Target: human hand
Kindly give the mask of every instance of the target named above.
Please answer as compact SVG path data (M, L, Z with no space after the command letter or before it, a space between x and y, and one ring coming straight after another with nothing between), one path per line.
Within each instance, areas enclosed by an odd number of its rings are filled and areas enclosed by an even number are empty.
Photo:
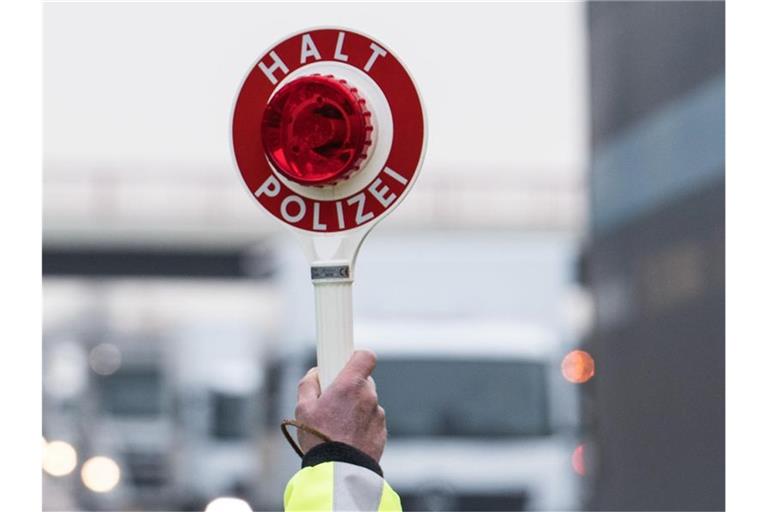
M303 377L298 386L298 398L295 413L296 420L325 434L335 441L346 443L365 453L378 462L383 452L387 434L385 415L384 409L379 405L375 386L371 374L376 364L376 357L373 352L365 350L357 350L352 355L349 361L329 387L321 393L317 367L313 368ZM298 436L299 444L305 453L324 441L311 434L299 429Z

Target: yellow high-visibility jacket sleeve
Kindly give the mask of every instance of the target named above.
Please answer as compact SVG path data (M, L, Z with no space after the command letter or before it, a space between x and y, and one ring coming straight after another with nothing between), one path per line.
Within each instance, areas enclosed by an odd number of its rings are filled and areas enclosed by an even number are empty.
M288 482L284 495L284 507L286 512L311 511L391 511L402 512L400 498L381 476L367 468L353 464L333 461L303 468Z

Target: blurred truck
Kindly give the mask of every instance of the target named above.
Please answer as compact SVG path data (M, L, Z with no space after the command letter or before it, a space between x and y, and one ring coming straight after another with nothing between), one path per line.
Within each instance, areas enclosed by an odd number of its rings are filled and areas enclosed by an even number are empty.
M566 510L579 508L578 476L571 467L571 455L577 444L575 390L567 385L558 372L563 350L555 333L535 324L500 321L445 320L410 322L360 322L355 329L356 346L374 349L379 359L374 375L380 401L387 413L389 438L381 464L386 478L400 496L405 510ZM275 356L269 368L266 385L268 405L267 433L264 438L264 473L260 483L261 508L280 509L284 485L301 464L276 428L281 418L293 418L297 382L315 361L312 347L283 351Z
M125 335L108 335L109 345L119 352L119 364L103 374L92 372L82 427L87 445L82 447L86 454L106 456L114 460L120 468L120 480L115 489L107 493L94 493L84 488L79 499L83 504L98 510L138 507L150 509L163 506L172 500L175 494L173 480L177 437L175 428L173 387L167 372L168 359L161 340L149 333Z
M119 362L109 373L102 375L93 371L83 426L87 453L105 455L116 461L121 470L121 480L112 492L100 494L82 488L79 500L90 508L108 510L137 508L151 510L203 510L210 501L222 496L236 496L253 502L253 482L259 478L258 427L260 370L257 354L258 344L250 330L242 326L200 322L188 322L184 327L161 334L157 332L127 333L105 332L98 337L118 354Z
M223 496L234 496L252 503L256 500L253 483L259 480L261 470L258 448L260 429L262 369L259 360L260 342L248 326L200 320L191 323L176 333L173 372L179 392L180 407L177 422L179 431L180 449L178 456L177 481L178 503L185 505L187 510L203 510L210 501Z

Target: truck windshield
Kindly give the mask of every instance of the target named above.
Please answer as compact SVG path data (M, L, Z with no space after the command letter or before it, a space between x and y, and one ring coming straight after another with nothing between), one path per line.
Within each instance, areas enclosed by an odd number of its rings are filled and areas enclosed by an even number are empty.
M98 388L102 408L109 413L118 416L154 416L160 414L162 409L162 379L159 368L148 367L130 367L122 368L112 375L99 377Z
M210 396L210 404L212 412L210 426L210 433L213 438L225 441L246 439L252 431L253 425L251 425L248 416L248 396L218 392L212 392Z
M387 414L387 423L390 437L420 437L425 436L464 437L541 436L550 434L545 363L526 361L483 360L389 359L381 358L374 373L379 399Z

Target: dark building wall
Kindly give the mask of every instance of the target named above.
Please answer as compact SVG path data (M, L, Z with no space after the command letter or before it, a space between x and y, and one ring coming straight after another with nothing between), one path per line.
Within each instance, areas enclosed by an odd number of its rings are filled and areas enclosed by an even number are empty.
M596 296L596 325L586 347L596 356L597 377L585 387L585 412L593 438L591 473L588 478L590 508L620 510L716 510L724 508L725 443L724 322L724 5L718 2L601 2L588 4L592 114L591 241L586 253L586 278Z
M654 110L690 91L698 85L723 72L725 43L724 2L695 2L641 1L637 2L592 2L588 4L590 43L592 119L593 142L599 144Z

